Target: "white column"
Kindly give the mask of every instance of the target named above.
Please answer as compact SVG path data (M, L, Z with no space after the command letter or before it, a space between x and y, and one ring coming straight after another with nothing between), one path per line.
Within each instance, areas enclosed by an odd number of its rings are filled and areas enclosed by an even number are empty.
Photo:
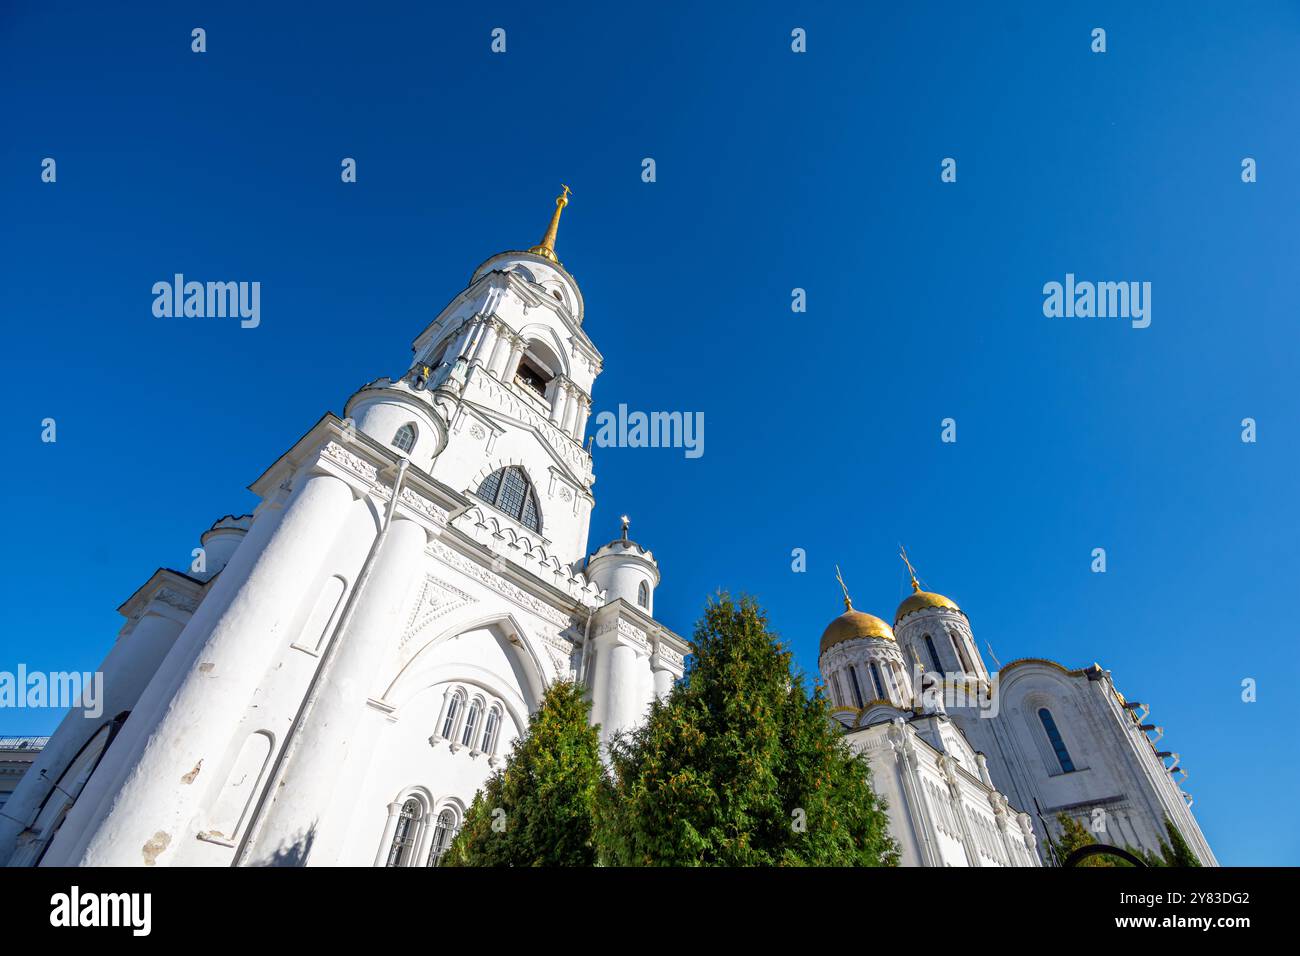
M388 805L388 815L379 848L374 863L374 867L384 867L394 838L402 806L401 802L393 802Z
M482 330L475 347L472 362L479 365L484 366L489 365L489 360L496 343L497 333L494 320L484 319Z
M201 792L207 788L206 777L195 787L203 768L219 763L235 728L273 656L291 637L284 633L338 532L354 496L345 481L323 472L305 477L254 565L224 610L210 614L205 600L181 635L204 635L197 663L185 676L157 726L151 731L102 821L93 827L84 851L77 855L80 865L133 865L165 861L168 850L193 837L190 824Z
M304 716L290 753L284 761L278 781L271 781L273 798L243 860L249 865L267 865L282 851L304 846L321 828L322 818L338 785L338 773L345 764L377 672L389 645L401 632L401 621L414 580L421 574L421 557L428 540L424 528L415 521L394 517L345 632L336 636L333 655L318 685L316 699Z
M506 358L509 353L509 333L507 329L494 329L495 337L487 364L488 371L499 378L503 378L503 371Z
M566 382L567 386L566 391L567 395L561 427L564 432L572 437L574 433L574 427L577 415L577 388L570 382Z
M517 337L512 335L510 338L510 348L506 360L501 373L502 380L505 381L513 377L521 357L523 349L523 341Z
M608 684L606 690L606 722L601 729L607 739L616 731L629 730L638 723L641 716L638 674L638 655L636 649L626 643L614 642L606 650L609 656Z
M102 758L73 808L69 812L42 864L49 866L72 866L91 829L107 811L127 774L151 733L160 721L182 680L192 667L206 635L187 629L179 635L133 709L130 717ZM255 511L253 521L242 547L237 550L201 604L202 611L213 619L228 606L253 565L284 516L290 495L280 491L275 498L266 499Z
M590 402L584 395L580 400L580 404L575 432L573 437L581 444L585 436L585 431L591 407Z
M118 639L99 668L103 680L100 715L89 717L83 708L72 708L65 716L47 745L25 774L4 808L6 816L0 817L0 866L9 860L22 825L19 821L30 823L62 774L91 737L121 712L132 709L184 627L184 621L175 616L181 613L166 607L160 615L156 600L129 631ZM61 785L66 789L72 785L65 781Z
M566 383L563 378L556 378L552 386L551 409L548 417L551 422L558 425L562 419L567 392L565 387Z

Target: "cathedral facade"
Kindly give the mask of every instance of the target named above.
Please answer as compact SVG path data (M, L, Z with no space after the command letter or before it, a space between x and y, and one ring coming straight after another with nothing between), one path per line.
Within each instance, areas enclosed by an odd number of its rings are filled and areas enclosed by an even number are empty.
M413 359L402 378L374 380L350 397L341 416L324 415L251 484L260 502L252 515L222 517L203 533L190 570L158 569L119 609L126 621L103 664L104 712L97 720L71 710L7 801L0 819L0 863L15 866L437 865L476 792L503 760L551 681L570 678L587 686L603 739L634 726L683 673L688 644L653 616L659 569L652 553L622 534L591 552L588 541L594 478L586 427L602 356L585 332L583 295L554 252L567 187L539 245L490 257L412 344ZM822 637L820 665L849 745L868 755L906 865L1039 866L1044 814L1104 812L1120 842L1153 849L1168 814L1208 863L1214 859L1138 717L1099 667L1073 672L1046 661L1019 661L990 676L957 605L917 587L889 624L848 607ZM922 660L947 681L969 680L1000 693L1001 713L925 699Z
M1185 777L1175 753L1156 749L1164 730L1148 722L1146 705L1127 701L1098 663L1075 671L1046 659L1020 659L990 672L977 645L969 619L952 599L922 589L910 565L912 592L898 607L892 623L854 609L845 593L846 610L822 634L819 663L838 720L850 746L870 759L874 787L888 799L892 835L899 842L904 866L1037 866L1047 839L1059 836L1058 815L1063 813L1086 826L1098 843L1159 853L1171 821L1203 866L1218 865L1175 775Z

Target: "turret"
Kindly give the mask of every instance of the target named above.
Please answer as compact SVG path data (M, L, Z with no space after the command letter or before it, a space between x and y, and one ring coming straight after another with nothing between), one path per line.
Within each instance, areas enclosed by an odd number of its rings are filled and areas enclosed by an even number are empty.
M622 516L622 536L603 546L591 557L585 572L588 580L606 593L606 603L621 598L649 615L653 615L653 594L660 580L658 566L651 552L628 538L629 518Z

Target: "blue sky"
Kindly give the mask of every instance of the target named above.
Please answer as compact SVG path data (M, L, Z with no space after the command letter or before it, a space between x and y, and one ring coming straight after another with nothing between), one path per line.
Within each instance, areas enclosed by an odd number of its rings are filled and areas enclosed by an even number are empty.
M1300 14L1293 4L1259 3L1228 16L1218 4L1007 4L745 4L743 14L659 4L596 14L569 5L318 5L296 14L261 4L161 4L129 16L114 7L8 4L0 14L0 260L4 265L7 524L0 562L7 612L0 669L93 669L121 624L114 609L160 565L185 567L198 534L220 515L252 510L248 484L312 423L372 378L405 370L410 342L490 254L537 241L561 180L574 187L557 248L586 294L587 330L606 357L595 407L704 411L705 456L655 449L598 449L592 545L615 535L621 511L662 563L657 615L684 634L717 587L755 593L810 672L823 626L842 609L832 565L840 563L858 606L888 618L909 588L895 549L906 542L926 585L957 600L1002 661L1038 655L1075 667L1101 662L1129 698L1146 702L1184 764L1200 822L1223 864L1300 863L1300 835L1289 802L1300 787L1285 696L1300 677L1295 636L1283 621L1297 583L1295 258L1300 156L1294 109ZM153 318L151 284L174 274L262 282L262 324ZM1152 282L1152 324L1043 317L1041 286L1070 272L1084 279ZM0 733L48 733L59 714L19 710L0 715ZM358 183L339 182L343 156L358 159ZM190 53L192 27L207 29L208 53ZM808 53L790 52L792 28L808 30ZM491 55L489 32L506 28L507 53ZM58 160L58 183L39 182L45 156ZM57 444L40 442L42 418L58 420ZM940 183L942 158L957 159L957 183ZM1259 182L1240 182L1245 156L1257 158ZM1245 416L1258 420L1258 443L1239 440ZM1107 29L1107 53L1089 52L1095 26ZM1108 572L1090 573L1094 547L1107 549ZM791 313L793 287L807 289L808 312ZM939 442L943 418L957 420L957 443ZM807 549L807 573L791 572L791 549ZM1244 677L1258 680L1258 702L1240 701ZM642 158L656 159L658 182L641 182Z

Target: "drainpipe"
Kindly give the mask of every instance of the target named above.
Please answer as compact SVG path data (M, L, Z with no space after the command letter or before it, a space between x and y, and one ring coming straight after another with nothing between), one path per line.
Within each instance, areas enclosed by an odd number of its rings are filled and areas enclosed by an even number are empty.
M280 778L295 748L302 729L319 696L320 686L330 669L339 644L339 637L345 633L352 619L359 597L364 591L371 575L374 563L387 536L410 462L404 457L399 460L392 492L379 532L371 546L330 639L280 751L233 862L231 866L242 866L249 853L253 841L269 807L274 793L278 791Z

